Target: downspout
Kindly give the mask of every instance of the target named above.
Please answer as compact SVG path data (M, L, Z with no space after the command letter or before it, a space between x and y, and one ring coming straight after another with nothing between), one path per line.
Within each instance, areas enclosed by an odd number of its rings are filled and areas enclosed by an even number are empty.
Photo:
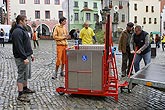
M68 1L68 31L70 31L70 13L69 6L70 8L69 0Z
M130 6L129 1L127 5L128 7L128 23L130 19L129 20L130 14L129 16L130 12L129 7Z

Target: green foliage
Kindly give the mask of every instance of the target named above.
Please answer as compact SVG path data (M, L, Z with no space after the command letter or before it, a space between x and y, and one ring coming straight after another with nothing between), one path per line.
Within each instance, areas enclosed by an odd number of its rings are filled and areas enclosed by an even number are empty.
M97 37L98 44L104 44L104 34L103 30L99 30L95 33L96 35L96 39Z

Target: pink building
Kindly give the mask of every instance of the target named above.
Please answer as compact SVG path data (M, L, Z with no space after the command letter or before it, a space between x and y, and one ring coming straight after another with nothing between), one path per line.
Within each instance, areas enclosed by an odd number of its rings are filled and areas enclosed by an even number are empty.
M36 30L41 34L42 38L44 37L48 38L52 35L53 29L56 24L58 24L58 21L61 16L65 16L67 19L68 15L68 0L6 0L7 12L7 17L6 24L10 24L14 21L15 21L16 16L20 14L26 15L28 20L28 31L32 33L34 29L35 30Z

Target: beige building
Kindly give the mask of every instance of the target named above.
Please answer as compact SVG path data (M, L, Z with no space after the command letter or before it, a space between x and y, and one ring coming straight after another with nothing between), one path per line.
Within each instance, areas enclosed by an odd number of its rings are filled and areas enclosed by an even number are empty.
M136 25L141 25L143 29L144 30L148 32L148 33L153 32L155 34L160 33L160 0L129 0L129 12L130 20L128 21L132 21Z
M50 36L50 35L52 32L54 27L58 22L60 17L63 16L68 17L68 0L9 0L7 1L8 5L8 21L10 25L11 23L11 22L15 20L16 16L20 14L26 15L28 20L29 31L33 32L33 27L43 36Z
M103 9L104 7L108 7L110 10L110 14L112 18L112 26L113 30L112 28L113 37L119 37L121 32L125 29L127 22L128 24L129 18L129 1L127 0L104 0L102 1L103 5Z

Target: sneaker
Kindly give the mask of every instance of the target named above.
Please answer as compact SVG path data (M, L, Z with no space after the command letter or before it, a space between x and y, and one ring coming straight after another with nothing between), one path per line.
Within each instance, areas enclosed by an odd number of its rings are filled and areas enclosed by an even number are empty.
M52 79L56 79L57 77L57 73L55 73L52 75Z
M60 72L60 74L63 78L64 75L64 72Z
M126 75L122 74L121 77L126 77Z
M28 88L22 91L26 94L32 93L35 93L35 90L32 90Z
M19 96L18 95L17 100L18 100L22 102L28 102L29 104L30 100L30 98L29 100L25 94L23 94Z
M57 74L56 76L52 76L52 79L56 79L57 78Z

